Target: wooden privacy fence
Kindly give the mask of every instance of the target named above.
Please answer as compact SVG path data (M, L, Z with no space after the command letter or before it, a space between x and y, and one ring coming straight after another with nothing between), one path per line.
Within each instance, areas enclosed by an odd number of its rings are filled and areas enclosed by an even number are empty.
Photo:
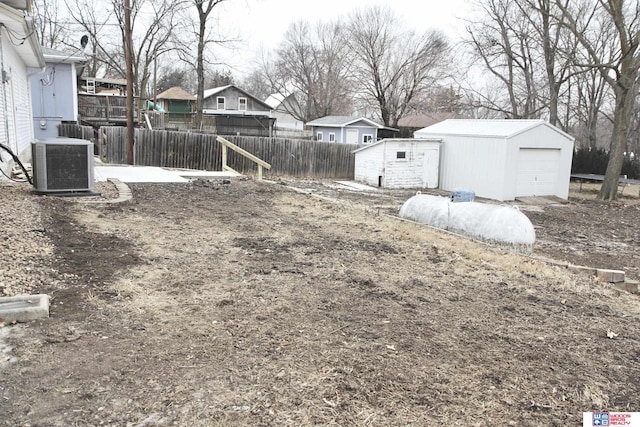
M270 165L270 174L276 176L286 176L324 178L339 178L352 179L354 175L354 150L359 147L354 144L342 144L278 138L235 136L224 136L227 140ZM139 165L222 171L222 145L214 134L137 129L135 131L134 164ZM99 133L101 158L107 163L126 164L126 127L101 127ZM227 166L243 174L258 174L256 162L234 151L228 151L226 162Z
M66 137L79 139L83 139L96 143L95 132L94 128L91 126L82 126L75 124L71 124L63 123L58 126L58 135Z

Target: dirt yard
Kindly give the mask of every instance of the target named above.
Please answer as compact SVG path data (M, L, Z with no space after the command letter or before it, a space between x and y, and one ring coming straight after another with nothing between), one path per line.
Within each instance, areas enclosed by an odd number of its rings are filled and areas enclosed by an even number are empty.
M639 297L595 280L591 274L568 271L566 263L625 270L630 279L640 278L639 190L627 187L620 202L597 203L592 186L574 187L568 204L521 206L535 225L538 238L533 256L520 255L394 218L409 192L353 192L326 182L280 180L274 184L239 178L229 183L198 181L191 184L131 185L133 201L119 204L95 203L90 200L35 196L24 186L0 187L4 208L0 229L14 255L11 268L0 269L0 293L16 292L29 276L28 291L48 293L52 298L50 319L0 327L0 426L302 426L313 425L410 426L554 426L581 425L583 411L640 411L640 302ZM32 203L40 224L21 224L20 213L27 211Z

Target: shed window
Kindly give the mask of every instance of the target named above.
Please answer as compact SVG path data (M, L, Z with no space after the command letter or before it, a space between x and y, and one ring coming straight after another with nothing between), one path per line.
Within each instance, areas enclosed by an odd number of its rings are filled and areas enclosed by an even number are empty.
M406 152L404 151L398 151L397 153L397 157L395 158L400 159L406 159Z
M247 109L247 98L243 97L240 97L238 100L238 109L242 111L246 111Z
M225 110L225 97L217 97L217 109L220 110Z
M373 140L373 135L371 134L364 134L363 137L363 143L366 144L371 143Z
M329 133L329 142L335 142L335 133Z
M319 141L323 141L323 133L321 132L317 132L316 135L316 140Z

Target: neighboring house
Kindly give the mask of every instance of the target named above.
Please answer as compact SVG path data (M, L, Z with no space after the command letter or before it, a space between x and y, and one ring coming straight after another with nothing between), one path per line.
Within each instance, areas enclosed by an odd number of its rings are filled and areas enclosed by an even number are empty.
M369 185L385 188L438 188L440 148L440 139L384 139L368 145L355 151L354 179Z
M398 127L400 131L400 137L405 138L412 138L415 131L422 129L448 119L461 119L466 118L454 112L435 112L431 113L424 113L411 115L403 117L398 121Z
M307 123L307 126L311 127L315 140L323 142L329 142L353 144L368 144L378 141L378 131L386 127L364 117L344 116L326 116Z
M472 190L477 196L502 201L528 196L556 196L566 200L568 196L574 138L543 120L520 120L516 119L492 120L463 120L449 119L415 132L415 138L438 139L442 140L440 167L439 188L448 191L459 189Z
M156 106L161 107L166 113L185 114L191 114L194 110L196 97L180 87L176 86L166 90L156 96Z
M271 107L263 101L234 85L227 85L204 91L203 115L213 119L216 133L223 135L272 136L275 122L271 114Z
M75 54L42 47L46 67L43 73L40 69L30 68L31 97L33 112L33 125L35 138L39 140L50 138L56 138L58 134L58 126L62 123L67 122L78 123L77 70L81 66L87 60L79 49Z
M194 128L194 116L196 96L191 94L179 87L172 87L157 95L154 103L149 102L149 106L154 109L155 113L150 115L150 119L155 121L154 128L159 127L169 130L190 130ZM158 118L160 118L160 123L158 123Z
M272 114L276 120L276 128L279 129L295 130L302 131L304 128L304 123L298 120L287 111L292 111L293 107L292 103L296 100L295 99L293 94L286 96L279 93L276 93L269 96L264 102L272 108Z
M32 19L24 14L32 7L30 1L16 1L0 1L0 67L2 71L2 81L0 97L0 143L11 150L22 161L28 162L31 157L31 143L34 139L33 116L31 101L31 96L29 68L37 69L41 73L45 68L45 62ZM13 165L12 157L5 151L0 148L0 167L4 173L8 173Z

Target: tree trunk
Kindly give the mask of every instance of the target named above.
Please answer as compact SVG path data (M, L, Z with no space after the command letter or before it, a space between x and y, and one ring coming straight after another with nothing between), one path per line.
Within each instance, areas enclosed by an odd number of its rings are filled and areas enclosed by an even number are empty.
M134 111L133 88L134 80L133 76L132 51L131 7L129 0L125 0L124 20L125 30L125 55L126 77L127 82L126 91L127 132L126 140L127 154L127 162L130 166L134 164L134 137L135 133L134 126Z
M195 126L197 130L201 130L203 122L204 91L204 53L206 29L206 16L203 11L199 11L200 17L200 24L197 51L197 62L196 66L197 82L196 108L195 115Z
M602 185L598 197L601 200L611 201L617 199L618 187L618 182L622 169L626 147L628 131L632 115L635 98L635 85L631 83L631 89L619 84L615 89L615 93L616 101L614 115L614 124L608 162L603 184Z

